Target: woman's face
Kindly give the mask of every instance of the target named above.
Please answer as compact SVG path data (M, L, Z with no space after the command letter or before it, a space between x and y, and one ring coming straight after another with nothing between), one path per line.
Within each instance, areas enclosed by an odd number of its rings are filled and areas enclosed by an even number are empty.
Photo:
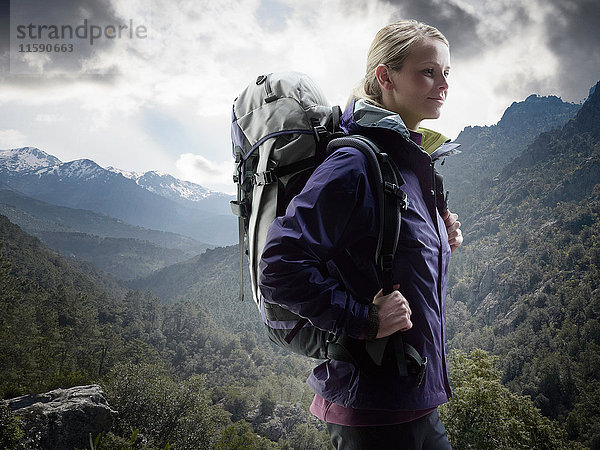
M434 119L439 117L441 108L445 101L448 88L447 78L450 70L450 56L448 46L440 40L432 38L425 38L413 45L411 51L400 70L390 70L389 76L393 87L389 92L387 108L399 114L409 129L416 130L423 119Z

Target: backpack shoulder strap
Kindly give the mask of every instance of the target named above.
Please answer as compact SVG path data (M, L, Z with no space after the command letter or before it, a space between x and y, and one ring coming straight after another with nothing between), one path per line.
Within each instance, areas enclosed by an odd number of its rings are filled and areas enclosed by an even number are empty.
M369 168L375 179L375 193L379 207L379 233L376 254L376 260L382 272L383 290L383 296L393 292L393 258L397 248L400 231L402 212L406 210L408 205L408 200L406 195L400 188L404 181L394 161L373 142L363 136L351 135L331 140L328 146L328 154L342 147L352 147L361 151L367 159ZM413 358L420 367L426 366L426 362L422 361L417 351L411 346L403 342L401 333L397 332L391 337L365 342L365 351L377 366L382 366L385 350L388 345L393 345L397 368L399 376L408 376L407 357Z
M331 140L327 149L328 154L342 147L351 147L360 150L365 156L368 162L370 172L373 176L375 181L375 195L377 199L379 212L379 231L375 258L383 274L383 292L385 296L393 291L392 278L392 263L398 242L402 212L407 206L407 198L405 193L398 187L405 183L393 160L374 143L365 137L356 135L350 135Z

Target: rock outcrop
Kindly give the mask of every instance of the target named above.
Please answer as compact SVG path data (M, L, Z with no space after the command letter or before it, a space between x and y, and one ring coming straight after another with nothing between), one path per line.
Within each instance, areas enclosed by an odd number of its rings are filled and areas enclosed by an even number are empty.
M11 411L23 419L27 447L39 447L43 449L60 449L89 448L89 435L96 436L100 433L109 431L117 414L108 404L103 391L99 385L76 386L68 389L58 389L41 394L28 395L4 401Z

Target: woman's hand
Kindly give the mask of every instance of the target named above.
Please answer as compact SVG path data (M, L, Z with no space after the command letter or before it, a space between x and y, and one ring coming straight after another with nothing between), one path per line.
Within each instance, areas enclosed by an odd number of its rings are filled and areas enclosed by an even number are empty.
M444 222L447 229L448 239L452 254L463 242L463 237L460 228L461 223L457 220L458 216L457 214L453 214L448 209L442 218Z
M372 301L377 309L379 321L379 329L376 338L380 338L388 336L398 331L406 331L412 327L412 323L410 317L412 313L408 302L398 290L399 285L395 285L393 293L384 296L381 289Z

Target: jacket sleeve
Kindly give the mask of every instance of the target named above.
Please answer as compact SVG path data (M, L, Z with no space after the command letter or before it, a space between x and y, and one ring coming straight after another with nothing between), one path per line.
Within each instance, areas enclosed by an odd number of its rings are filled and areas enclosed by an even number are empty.
M316 169L301 192L289 204L285 215L276 219L269 228L260 264L259 284L262 295L267 302L276 303L308 320L316 327L337 334L343 334L356 338L366 338L372 331L374 308L369 306L371 299L357 299L325 270L325 263L337 254L377 229L374 199L367 177L367 160L359 150L347 147L338 150Z

